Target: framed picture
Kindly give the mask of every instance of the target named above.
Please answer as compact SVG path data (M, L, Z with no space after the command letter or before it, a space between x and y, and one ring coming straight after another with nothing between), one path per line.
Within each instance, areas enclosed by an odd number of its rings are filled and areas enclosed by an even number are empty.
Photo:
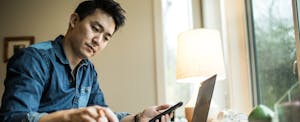
M27 47L32 44L34 43L34 37L32 36L24 36L22 37L5 37L4 40L4 62L7 62L10 57L15 53L21 49Z

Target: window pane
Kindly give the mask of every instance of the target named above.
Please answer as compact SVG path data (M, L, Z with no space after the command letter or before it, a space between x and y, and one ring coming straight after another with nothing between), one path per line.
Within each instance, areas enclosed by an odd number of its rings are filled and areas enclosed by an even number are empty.
M297 81L297 74L293 74L293 63L296 59L296 52L294 36L293 18L292 9L292 5L291 0L252 0L252 6L253 33L254 63L255 67L254 71L256 75L258 100L258 104L264 104L272 108L274 104L285 92L289 88Z
M190 97L190 84L186 83L180 83L176 82L176 54L177 42L177 38L180 32L186 31L190 29L192 24L191 20L190 5L190 0L163 0L164 8L163 14L164 20L164 40L166 45L165 50L165 64L166 73L165 71L166 77L166 85L167 103L172 104L174 104L178 102L178 101L182 101L185 105ZM180 107L176 112L176 117L180 117L184 116L184 107Z

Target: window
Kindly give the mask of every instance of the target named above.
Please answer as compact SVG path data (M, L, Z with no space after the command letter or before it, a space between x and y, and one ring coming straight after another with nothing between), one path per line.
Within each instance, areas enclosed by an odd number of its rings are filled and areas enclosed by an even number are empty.
M254 101L260 104L264 104L271 108L273 108L274 103L298 80L297 73L293 73L293 63L296 59L296 51L294 35L292 4L292 0L251 0L247 3L248 11L248 23L250 44L251 60L252 79L255 93L254 93L256 100Z
M186 83L180 83L176 82L176 56L177 40L177 36L178 36L180 32L186 31L192 28L193 23L192 25L191 7L190 0L163 0L163 24L165 47L164 46L165 58L165 65L166 73L165 71L166 79L166 92L167 96L166 97L167 103L174 104L178 102L178 101L182 101L186 104L190 96L190 84ZM181 117L179 116L184 116L184 107L180 107L181 110L177 110L176 116Z

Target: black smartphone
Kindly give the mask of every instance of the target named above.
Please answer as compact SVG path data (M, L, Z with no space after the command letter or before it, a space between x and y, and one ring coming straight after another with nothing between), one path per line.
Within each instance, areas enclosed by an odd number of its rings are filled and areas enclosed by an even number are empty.
M161 120L161 116L168 114L170 114L175 111L175 110L183 105L183 102L178 102L178 103L170 107L170 108L163 112L159 114L150 120L148 121L151 122L156 122L154 121L158 119L159 121L160 122Z

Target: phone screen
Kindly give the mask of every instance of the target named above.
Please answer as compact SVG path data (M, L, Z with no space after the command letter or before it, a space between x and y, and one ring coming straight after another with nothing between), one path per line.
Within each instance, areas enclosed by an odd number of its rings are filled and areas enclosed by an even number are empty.
M175 110L183 105L183 102L178 102L178 103L174 105L165 111L156 116L150 120L148 121L151 122L156 122L154 121L158 119L160 122L161 120L161 116L168 114L170 114L175 111Z

